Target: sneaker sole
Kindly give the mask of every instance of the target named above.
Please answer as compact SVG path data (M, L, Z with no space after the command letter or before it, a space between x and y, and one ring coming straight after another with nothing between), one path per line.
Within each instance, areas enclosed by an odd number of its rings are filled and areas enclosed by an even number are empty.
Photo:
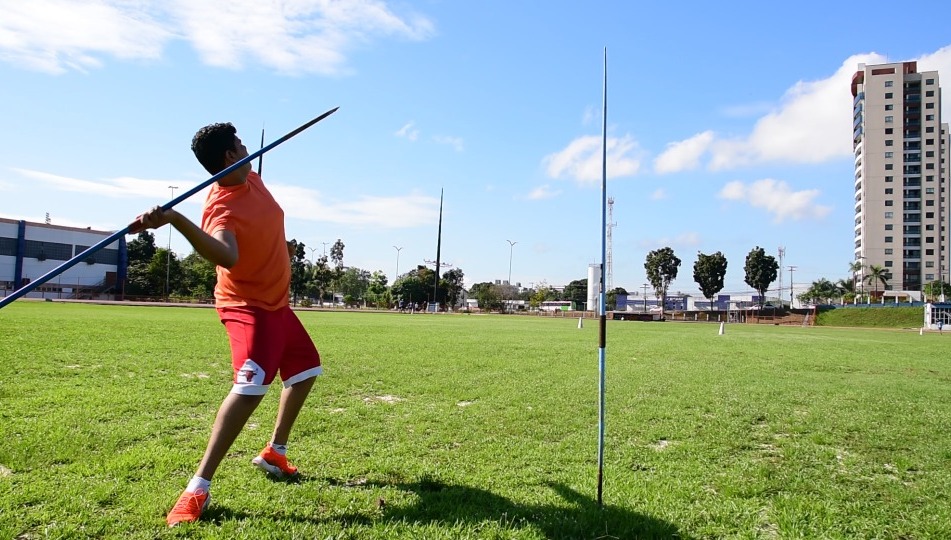
M290 478L296 476L297 472L293 474L288 474L278 467L270 464L259 456L252 459L252 464L268 473L280 478Z

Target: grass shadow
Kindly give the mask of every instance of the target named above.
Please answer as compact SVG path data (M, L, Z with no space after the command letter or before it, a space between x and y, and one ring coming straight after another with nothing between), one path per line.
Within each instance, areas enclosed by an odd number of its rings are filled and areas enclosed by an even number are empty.
M456 484L448 484L427 476L415 481L369 481L350 487L375 489L388 488L414 493L417 499L411 506L381 505L382 520L449 527L461 522L476 524L487 522L497 522L514 529L530 528L539 532L547 539L586 538L635 538L680 539L685 538L673 524L620 507L608 505L599 506L596 500L560 483L547 483L540 486L552 490L561 498L561 502L550 504L520 504L481 488ZM366 515L347 515L339 519L347 522L368 522Z

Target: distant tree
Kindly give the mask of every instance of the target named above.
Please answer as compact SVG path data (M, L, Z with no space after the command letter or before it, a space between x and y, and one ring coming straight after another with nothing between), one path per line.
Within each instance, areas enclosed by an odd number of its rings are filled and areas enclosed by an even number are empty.
M857 289L861 289L861 282L857 280L857 275L862 273L865 267L863 260L859 259L849 263L849 271L852 277L853 288L852 286L853 293Z
M616 287L606 293L606 309L612 311L617 309L617 297L620 293L622 295L626 295L629 293L622 287Z
M393 285L391 290L394 298L414 303L419 302L426 302L430 300L432 293L435 277L434 270L422 265L418 265L416 269L410 271L400 276ZM438 302L444 301L444 298L435 300Z
M440 286L446 290L446 302L449 306L456 307L464 287L464 274L462 270L458 268L452 268L443 274Z
M130 265L136 263L149 263L157 250L154 234L147 230L139 233L134 240L127 242L127 251L128 261Z
M472 285L469 292L470 297L476 299L479 309L487 311L502 311L504 308L503 292L500 287L488 282L483 282Z
M321 255L313 264L308 267L307 290L308 294L314 294L319 298L322 303L331 284L333 273L328 264L328 260L326 255Z
M878 297L878 286L880 282L884 288L888 288L888 280L892 278L887 268L879 265L869 265L866 269L867 271L864 280L874 287L874 296Z
M564 288L563 299L573 302L572 309L583 309L583 306L590 308L595 306L584 306L587 302L587 279L579 279L569 282Z
M290 259L291 271L290 291L292 295L294 304L296 305L299 297L303 296L307 291L308 273L307 275L308 263L305 254L305 244L294 239L289 242L289 253L293 254Z
M771 284L776 280L778 271L778 264L773 256L766 254L764 249L757 246L747 254L744 268L745 272L745 282L759 293L759 302L761 309L765 303L765 294Z
M665 247L649 252L646 258L644 266L646 271L648 280L653 288L660 302L662 309L661 313L664 314L664 308L666 301L666 296L670 283L677 277L678 271L681 261L670 247Z
M337 284L343 273L344 267L344 251L345 245L340 238L331 246L330 257L332 262L333 262L332 275L333 292L336 293L338 286Z
M207 299L213 296L217 278L216 273L216 266L202 257L197 252L193 251L183 259L181 264L183 273L183 277L181 285L180 294L193 298L200 299Z
M711 312L713 309L713 297L723 289L725 276L728 264L727 260L723 254L719 251L713 254L708 255L698 252L698 257L694 264L693 275L694 280L698 285L703 295L710 302Z
M382 271L378 270L371 274L369 284L367 290L367 300L378 307L389 307L387 281L387 277Z
M935 280L924 285L923 291L927 299L932 302L942 301L947 299L947 297L951 296L951 284L941 280Z
M349 267L343 271L338 281L338 291L346 297L350 296L351 300L348 304L354 304L364 299L371 280L371 275L369 271L354 267Z

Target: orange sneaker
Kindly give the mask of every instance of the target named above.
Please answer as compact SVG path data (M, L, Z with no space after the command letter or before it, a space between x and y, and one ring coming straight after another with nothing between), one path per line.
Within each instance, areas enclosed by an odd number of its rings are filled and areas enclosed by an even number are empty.
M279 454L268 444L257 457L253 458L252 464L273 475L279 478L283 478L296 476L298 472L297 468L289 463L284 455Z
M168 514L166 520L169 527L173 527L180 523L189 523L197 521L209 503L211 498L209 492L205 490L200 490L193 492L183 491L176 504Z

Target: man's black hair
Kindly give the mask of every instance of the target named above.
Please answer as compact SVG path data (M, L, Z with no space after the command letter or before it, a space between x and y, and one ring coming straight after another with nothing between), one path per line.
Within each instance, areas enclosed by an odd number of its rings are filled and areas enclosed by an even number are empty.
M225 168L225 152L236 150L235 139L237 129L230 123L214 123L201 128L193 137L191 148L197 159L210 174L216 174Z

